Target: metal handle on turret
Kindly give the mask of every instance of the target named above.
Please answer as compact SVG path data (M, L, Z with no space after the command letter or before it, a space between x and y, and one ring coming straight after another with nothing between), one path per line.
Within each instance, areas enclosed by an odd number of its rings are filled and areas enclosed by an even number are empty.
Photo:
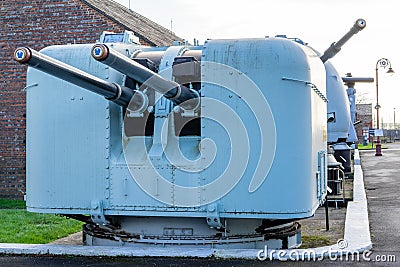
M138 82L144 84L150 88L162 94L167 98L171 100L174 104L179 105L186 110L197 109L200 103L200 98L197 92L175 82L164 78L158 74L154 72L115 50L104 44L95 44L92 49L92 56L97 60L128 76Z
M324 63L328 60L333 57L340 51L342 46L352 37L360 31L364 29L366 26L366 21L363 19L358 19L350 30L338 41L331 44L331 45L324 53L320 58Z
M136 91L126 87L114 83L108 82L65 63L43 54L28 47L20 47L15 50L14 55L14 59L18 62L29 66L66 81L103 96L108 100L112 101L123 107L128 107L131 99L134 98L136 104L129 106L129 109L133 109L135 111L140 111L135 109L140 109L147 108L146 104L148 100L146 95L139 91Z

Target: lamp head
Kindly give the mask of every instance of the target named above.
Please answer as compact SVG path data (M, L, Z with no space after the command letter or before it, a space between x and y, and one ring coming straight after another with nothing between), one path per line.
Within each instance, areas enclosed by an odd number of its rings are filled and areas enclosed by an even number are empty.
M389 74L393 74L396 72L391 68L393 67L390 67L387 72Z

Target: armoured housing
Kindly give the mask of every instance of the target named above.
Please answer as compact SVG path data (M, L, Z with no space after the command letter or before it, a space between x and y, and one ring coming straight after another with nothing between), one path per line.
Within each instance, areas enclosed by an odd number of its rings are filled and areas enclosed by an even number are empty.
M95 222L105 225L119 225L134 233L144 230L126 222L130 220L160 220L160 230L146 230L155 235L168 235L168 223L183 218L201 221L207 228L224 229L228 233L251 234L265 220L293 220L312 216L325 197L327 180L326 176L327 112L325 66L313 49L284 38L261 38L263 39L209 40L202 46L145 47L134 44L108 44L112 49L152 70L165 79L182 84L199 95L201 104L193 110L180 108L154 90L122 73L91 58L92 44L50 46L40 52L103 80L143 92L148 98L147 108L133 112L89 91L29 66L27 80L27 209L32 212L78 215L89 214ZM184 235L201 235L195 230ZM148 55L147 61L137 55ZM181 225L179 230L191 227Z

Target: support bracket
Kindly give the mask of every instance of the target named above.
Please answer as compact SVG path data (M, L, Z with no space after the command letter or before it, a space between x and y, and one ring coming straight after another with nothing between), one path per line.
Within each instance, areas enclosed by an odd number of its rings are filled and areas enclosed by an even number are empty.
M207 206L207 215L206 220L208 225L212 228L220 229L223 228L223 223L222 225L221 220L219 214L218 205L216 204L211 204Z
M93 200L95 201L91 201L91 207L90 214L91 220L95 223L99 225L105 226L110 224L110 222L105 218L104 213L103 206L103 202L100 200Z

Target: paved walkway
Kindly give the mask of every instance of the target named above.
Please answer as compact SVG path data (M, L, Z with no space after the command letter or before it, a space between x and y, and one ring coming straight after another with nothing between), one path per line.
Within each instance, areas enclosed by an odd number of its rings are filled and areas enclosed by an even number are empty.
M387 144L388 149L382 150L383 157L375 157L375 151L360 151L361 163L364 174L364 180L367 196L371 236L373 244L373 255L395 255L398 263L391 266L400 266L400 143Z

